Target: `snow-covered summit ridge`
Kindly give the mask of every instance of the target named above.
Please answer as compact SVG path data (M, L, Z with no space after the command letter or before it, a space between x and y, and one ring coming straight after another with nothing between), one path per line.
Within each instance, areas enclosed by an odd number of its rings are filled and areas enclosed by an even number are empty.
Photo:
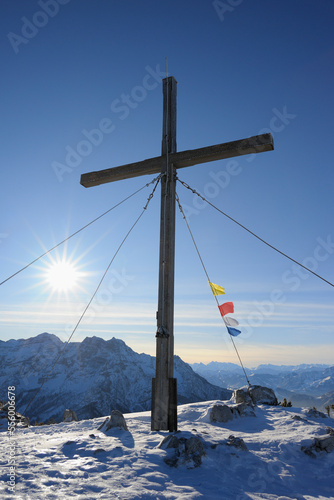
M106 417L54 425L17 429L15 438L18 479L15 488L15 498L46 498L53 500L60 498L105 498L125 500L154 498L160 500L196 499L201 498L212 500L314 500L334 498L333 474L334 466L334 452L319 452L315 458L304 453L301 448L311 444L315 439L326 435L328 427L334 428L334 419L310 416L303 409L262 406L255 408L256 415L236 418L224 423L211 423L208 415L213 405L230 403L225 401L213 401L182 405L178 407L179 436L198 436L203 441L205 452L199 467L192 468L193 464L179 461L176 467L169 466L166 459L171 450L158 447L168 432L150 432L150 412L124 414L129 432L117 429L107 434L97 430ZM232 437L244 440L247 450L226 445ZM0 447L4 449L8 439L7 433L0 433ZM0 478L6 486L6 467L2 467Z

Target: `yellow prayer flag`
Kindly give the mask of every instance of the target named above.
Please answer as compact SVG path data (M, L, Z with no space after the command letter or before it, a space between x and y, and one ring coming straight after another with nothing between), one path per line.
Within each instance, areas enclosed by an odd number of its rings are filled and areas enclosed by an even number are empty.
M213 295L215 296L223 294L225 294L225 292L224 288L218 285L214 284L210 282L209 283L209 284L211 288Z

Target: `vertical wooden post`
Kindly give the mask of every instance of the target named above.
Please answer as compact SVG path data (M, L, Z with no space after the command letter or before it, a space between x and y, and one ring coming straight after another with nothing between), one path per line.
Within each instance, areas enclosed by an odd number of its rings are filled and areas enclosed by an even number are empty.
M171 432L177 430L177 395L176 378L174 378L174 334L173 330L174 308L174 265L175 243L175 195L176 169L171 161L172 158L176 167L182 168L197 164L248 154L258 153L274 149L272 134L264 134L237 141L176 153L176 89L177 83L174 77L163 78L163 127L162 150L162 156L100 171L83 174L80 181L83 186L88 187L138 176L161 172L161 205L160 238L159 285L156 344L156 376L152 381L152 405L151 426L152 430L167 430Z
M162 168L161 191L160 257L159 266L159 286L156 343L156 376L152 383L152 411L151 426L152 430L167 430L171 432L177 430L177 393L176 380L174 376L174 334L173 330L174 312L174 269L175 247L175 179L176 173L173 165L169 160L169 153L176 153L176 87L177 83L173 76L163 79L163 123L162 154L166 159Z

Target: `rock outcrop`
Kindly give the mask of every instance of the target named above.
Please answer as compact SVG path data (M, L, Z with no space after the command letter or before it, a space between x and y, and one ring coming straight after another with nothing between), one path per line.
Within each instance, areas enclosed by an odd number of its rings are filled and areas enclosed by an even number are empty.
M214 405L211 410L210 413L210 422L227 422L231 420L234 418L232 409L229 406L225 405Z
M123 415L120 411L116 410L112 410L111 413L110 417L105 420L97 429L103 431L101 432L106 432L113 428L116 428L128 431L127 425L125 419Z
M324 452L331 453L334 449L334 429L330 428L327 428L327 434L317 437L315 437L311 445L307 446L302 446L301 449L304 453L314 458L316 457L316 453Z
M188 468L195 468L201 465L203 456L205 455L205 448L203 440L199 437L187 432L176 431L178 432L169 435L162 440L158 447L167 451L167 455L164 460L166 464L172 467L176 467L180 465L184 465Z
M274 406L278 405L278 401L276 396L274 392L271 388L255 385L256 386L245 387L235 390L233 394L236 403L245 403L249 405L255 405L259 404L274 405Z
M64 413L63 420L63 422L67 422L78 421L78 418L75 412L76 411L74 411L70 409L66 409Z

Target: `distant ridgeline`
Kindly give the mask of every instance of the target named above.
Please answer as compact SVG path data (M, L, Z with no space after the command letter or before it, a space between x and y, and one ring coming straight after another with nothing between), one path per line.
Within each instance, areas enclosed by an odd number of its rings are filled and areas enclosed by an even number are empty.
M279 400L287 399L292 402L293 406L300 407L315 407L324 411L325 407L334 403L334 366L318 364L304 364L293 366L285 365L279 366L267 364L269 365L260 365L254 369L250 369L246 368L247 375L252 385L260 385L270 387L274 390ZM244 384L244 375L240 365L229 363L212 362L206 365L202 363L195 363L191 365L195 372L207 379L211 383L219 386L235 389Z
M121 340L114 338L107 341L97 337L88 337L82 342L69 343L48 379L26 413L31 422L46 422L51 419L62 421L64 410L69 407L75 411L79 419L88 419L110 414L111 409L118 409L124 413L151 410L151 401L152 379L155 373L155 358L146 354L137 354ZM1 350L0 387L15 386L17 411L22 412L37 392L64 346L63 342L55 335L44 333L32 338L15 340L0 341ZM175 371L178 382L178 404L217 399L225 400L231 397L232 391L213 385L192 370L190 366L175 355ZM0 399L5 401L7 396L4 388Z

